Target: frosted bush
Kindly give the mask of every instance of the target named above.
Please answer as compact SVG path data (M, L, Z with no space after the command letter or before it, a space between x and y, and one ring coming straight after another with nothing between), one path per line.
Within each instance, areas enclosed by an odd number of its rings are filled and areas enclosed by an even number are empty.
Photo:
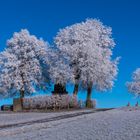
M78 104L80 108L85 108L85 102L81 100L80 101L79 99Z
M93 108L96 108L97 102L96 100L92 100L92 104Z
M44 96L40 96L28 97L23 99L23 103L24 109L54 109L58 108L60 109L71 108L75 108L79 107L78 100L77 102L77 98L76 96L64 95L55 95L51 96L45 95Z
M78 108L78 102L76 96L77 95L73 95L71 99L70 100L70 107L76 107L77 106Z

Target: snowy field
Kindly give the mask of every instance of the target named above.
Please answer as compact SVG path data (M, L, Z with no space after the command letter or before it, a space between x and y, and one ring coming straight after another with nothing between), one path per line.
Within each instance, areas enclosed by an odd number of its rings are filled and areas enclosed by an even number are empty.
M9 112L11 113L6 112L2 112L1 110L0 115L0 127L4 125L8 125L11 124L9 125L15 124L24 123L32 121L42 120L44 119L51 118L64 115L73 114L83 112L90 112L94 110L90 110L90 109L88 110L81 110L71 111L53 112L49 113L37 112L39 113L35 112L31 112L19 113L15 113Z
M5 113L0 114L0 140L140 140L140 109L138 108L120 108L122 109L117 109L87 114L69 118L65 118L57 120L53 120L53 117L66 115L73 114L77 113L77 111L68 112L54 113L19 113L15 114L11 113L12 114ZM52 118L52 121L46 122L41 122L31 123L29 124L25 122L27 122L32 120L36 120L43 119L45 118ZM21 123L22 122L26 123L24 124L26 125L16 125L12 127L2 128L2 125L7 124ZM88 110L87 113L91 110Z

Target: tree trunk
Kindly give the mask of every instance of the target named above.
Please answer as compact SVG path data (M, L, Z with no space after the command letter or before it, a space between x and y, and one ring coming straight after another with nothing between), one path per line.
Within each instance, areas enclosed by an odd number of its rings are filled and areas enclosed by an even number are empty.
M74 88L73 95L77 95L78 93L79 85L80 73L78 69L77 69L75 77L75 83Z
M24 98L24 90L21 89L20 92L20 98Z
M75 84L74 87L73 95L77 95L78 93L79 84Z
M88 108L92 108L91 93L92 95L92 83L90 83L87 89L87 93L86 106Z
M21 89L20 92L20 94L21 106L23 110L23 102L24 94L24 90Z

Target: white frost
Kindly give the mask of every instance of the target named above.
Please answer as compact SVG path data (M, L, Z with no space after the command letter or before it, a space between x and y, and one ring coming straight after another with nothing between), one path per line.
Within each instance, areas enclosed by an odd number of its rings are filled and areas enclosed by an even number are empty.
M128 88L128 91L135 94L137 95L135 96L139 96L140 94L140 68L137 68L139 69L135 69L137 70L133 72L135 73L132 74L132 80L134 81L130 82L127 82L126 84Z

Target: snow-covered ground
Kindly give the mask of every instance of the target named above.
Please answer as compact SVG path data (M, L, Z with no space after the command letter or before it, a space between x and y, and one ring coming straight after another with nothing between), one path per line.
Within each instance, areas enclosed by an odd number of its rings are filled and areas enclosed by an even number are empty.
M4 125L23 123L32 121L44 119L49 118L55 117L63 115L72 114L79 112L83 112L83 110L80 110L76 111L69 111L65 112L67 111L57 112L46 113L40 112L29 112L19 113L15 113L9 112L11 113L5 112L0 112L0 127ZM84 110L84 112L89 112L93 110L88 109L90 110Z
M119 109L116 109L102 112L98 112L90 114L86 114L70 118L61 119L53 121L40 123L35 123L28 125L24 125L20 127L15 127L17 126L6 128L0 128L0 140L140 140L140 109L138 108L123 108ZM30 120L31 119L41 119L45 117L53 117L57 115L63 115L64 111L59 114L60 113L35 113L5 114L0 114L0 125L4 124L3 123L3 118L6 124L16 121L16 119L20 122L24 121L25 122ZM77 113L75 112L64 112L66 113ZM23 115L22 119L18 116ZM10 117L11 119L12 117L11 122L10 121Z

